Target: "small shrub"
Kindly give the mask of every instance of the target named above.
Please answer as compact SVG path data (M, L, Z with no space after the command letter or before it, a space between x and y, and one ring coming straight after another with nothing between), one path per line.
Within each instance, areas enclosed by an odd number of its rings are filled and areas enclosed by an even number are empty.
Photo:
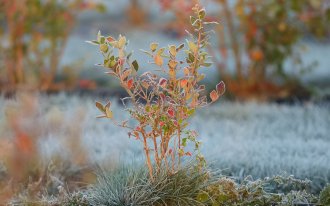
M197 139L197 132L187 129L189 117L193 115L196 109L203 107L209 104L205 92L205 86L198 83L206 76L200 73L200 69L212 65L208 61L209 57L205 49L208 44L209 33L204 26L215 22L205 22L205 10L196 5L193 9L194 15L190 17L193 30L190 34L191 39L187 41L188 47L185 51L186 55L184 59L178 59L178 54L185 47L184 43L178 46L169 44L168 48L159 48L158 43L150 43L150 51L142 51L152 58L152 63L157 67L156 72L147 71L141 75L137 74L139 67L137 60L131 60L132 53L126 52L126 47L128 43L126 37L119 35L118 39L103 36L99 33L96 40L89 42L98 45L101 52L104 58L104 62L99 65L106 68L106 74L113 76L119 80L120 84L126 91L129 97L122 99L126 110L136 122L126 121L119 123L113 120L115 124L129 130L128 137L133 137L142 143L150 178L164 169L169 172L174 173L180 166L180 159L184 156L191 156L191 152L185 150L188 142L192 142L198 154L196 156L201 167L204 163L204 158L199 152L200 143ZM113 119L113 115L111 108L111 102L104 104L96 102L97 108L103 113L100 117ZM214 102L225 92L225 84L221 81L210 94L211 101ZM130 100L130 107L126 107L126 100ZM157 167L152 167L153 162Z
M298 75L304 74L316 65L303 65L303 57L300 52L295 48L301 39L303 39L307 31L317 37L326 37L329 31L328 26L330 19L329 8L324 1L302 0L299 1L295 0L279 1L275 0L262 1L258 0L241 0L235 1L234 8L231 9L231 1L225 0L213 0L220 4L221 12L224 21L228 29L219 28L219 52L224 60L228 59L228 53L232 52L236 75L232 76L226 67L226 61L219 61L218 64L221 77L226 80L228 86L228 90L237 97L243 99L251 98L266 99L286 98L292 96L300 98L305 98L310 96L310 91L302 86ZM285 65L289 59L292 63L291 67L294 75L285 71ZM225 45L229 42L230 51ZM244 61L247 57L248 62Z

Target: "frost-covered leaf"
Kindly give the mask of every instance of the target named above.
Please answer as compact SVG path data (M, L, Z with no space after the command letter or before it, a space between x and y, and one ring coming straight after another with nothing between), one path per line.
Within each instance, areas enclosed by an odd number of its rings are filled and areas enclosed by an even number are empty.
M219 97L219 96L216 90L214 90L210 93L210 97L213 102L217 100Z

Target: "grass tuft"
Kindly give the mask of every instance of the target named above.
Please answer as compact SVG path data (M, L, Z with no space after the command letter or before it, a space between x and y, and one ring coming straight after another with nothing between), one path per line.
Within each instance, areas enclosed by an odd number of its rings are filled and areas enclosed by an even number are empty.
M154 205L158 206L169 205L173 206L176 205L203 205L196 198L200 190L207 185L209 175L207 170L199 171L191 164L187 164L171 175L165 172L161 172L155 176L154 182L149 179L147 168L134 169L134 167L125 167L110 171L101 170L98 176L98 183L89 190L89 200L91 205L122 206L139 206Z

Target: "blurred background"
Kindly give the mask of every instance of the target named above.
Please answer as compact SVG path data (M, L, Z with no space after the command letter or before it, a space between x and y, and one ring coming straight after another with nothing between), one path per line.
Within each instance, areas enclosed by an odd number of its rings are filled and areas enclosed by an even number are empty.
M111 166L136 158L141 159L141 145L127 137L127 132L116 127L106 120L95 119L97 112L94 106L95 99L118 99L126 94L116 82L95 64L102 63L102 56L95 47L84 41L95 39L98 31L112 36L125 35L130 41L128 48L139 62L141 72L150 69L147 56L139 49L147 49L152 42L159 42L161 46L184 43L187 37L185 30L190 28L189 15L197 0L0 0L0 197L0 201L14 197L32 198L46 187L47 194L59 194L58 186L65 185L68 189L77 188L94 181L91 165L100 164ZM258 178L284 173L313 180L313 191L318 192L330 180L330 67L330 0L202 0L201 4L206 8L208 21L218 21L208 51L213 57L214 64L205 70L206 78L204 82L207 88L211 88L222 79L227 85L226 97L217 104L196 114L191 126L197 130L204 144L203 150L211 165L222 170L226 174L241 178L251 175ZM123 109L118 101L114 106L114 114L125 120Z

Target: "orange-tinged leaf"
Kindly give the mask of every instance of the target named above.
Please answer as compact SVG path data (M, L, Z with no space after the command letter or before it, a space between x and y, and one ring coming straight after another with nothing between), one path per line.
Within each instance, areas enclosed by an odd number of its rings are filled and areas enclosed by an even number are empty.
M192 156L192 153L190 152L186 152L185 155L188 156Z
M130 89L133 87L133 79L132 78L128 80L127 83L127 88Z
M113 37L109 36L105 39L109 42L113 42L115 39Z
M176 72L174 68L170 68L169 70L169 74L170 78L174 79L176 76Z
M16 142L17 150L18 148L19 152L22 152L26 154L31 154L29 153L33 152L34 146L33 147L33 142L29 136L23 133L19 133L16 138Z
M183 88L185 88L187 86L188 82L188 80L184 79L183 78L180 82L180 86Z
M163 58L158 54L154 56L154 60L156 65L161 66L163 65Z
M98 109L102 112L105 112L104 106L99 102L96 102L95 104Z
M168 64L170 68L175 68L177 66L178 62L174 60L170 60Z
M210 93L210 97L213 102L217 100L219 97L219 96L216 90L214 90Z

